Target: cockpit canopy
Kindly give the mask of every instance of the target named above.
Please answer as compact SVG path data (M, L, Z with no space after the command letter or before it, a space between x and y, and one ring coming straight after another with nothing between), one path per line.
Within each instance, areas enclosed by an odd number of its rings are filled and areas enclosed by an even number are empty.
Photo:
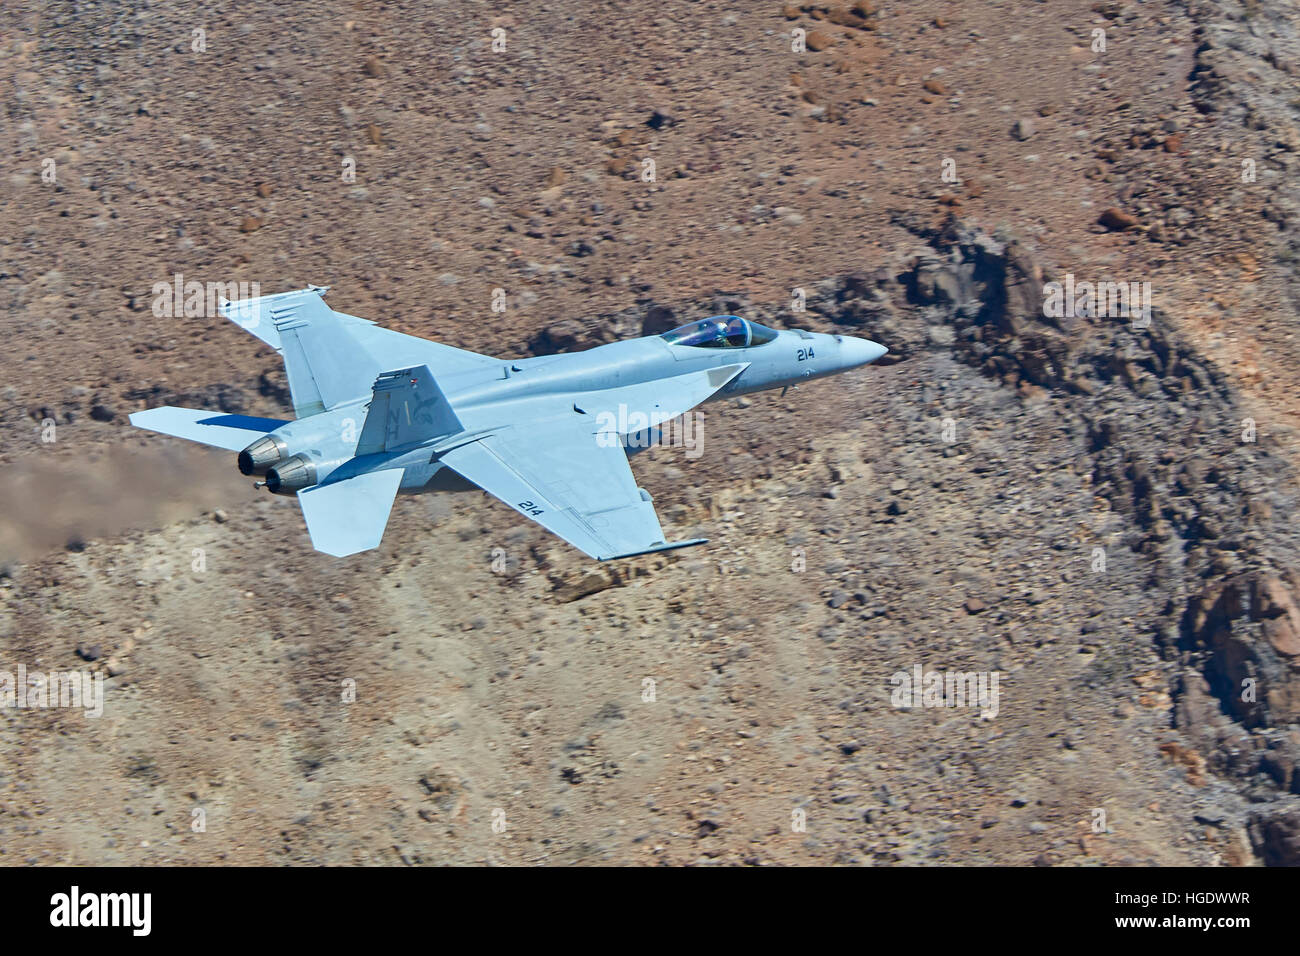
M735 315L721 315L707 318L663 333L661 337L672 345L712 348L741 348L757 346L773 341L779 334L775 331Z

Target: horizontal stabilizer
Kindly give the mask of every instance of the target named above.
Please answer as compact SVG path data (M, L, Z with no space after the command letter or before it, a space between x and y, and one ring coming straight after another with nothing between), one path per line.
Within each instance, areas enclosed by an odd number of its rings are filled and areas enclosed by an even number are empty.
M317 550L338 558L379 547L405 469L398 468L366 473L352 478L307 488L297 494L313 547Z
M130 414L129 419L133 426L225 449L237 451L243 449L261 435L272 431L287 423L283 420L259 418L198 409L165 406Z
M373 395L355 453L357 457L389 451L461 431L462 425L427 366L384 372L374 382Z

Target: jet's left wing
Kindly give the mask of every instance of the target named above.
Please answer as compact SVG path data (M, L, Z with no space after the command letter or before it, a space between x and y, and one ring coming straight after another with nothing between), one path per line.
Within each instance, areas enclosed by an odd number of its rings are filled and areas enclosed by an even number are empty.
M667 543L649 495L638 487L618 436L595 433L592 423L560 420L507 428L443 452L441 462L595 559L606 560L704 543L704 539Z

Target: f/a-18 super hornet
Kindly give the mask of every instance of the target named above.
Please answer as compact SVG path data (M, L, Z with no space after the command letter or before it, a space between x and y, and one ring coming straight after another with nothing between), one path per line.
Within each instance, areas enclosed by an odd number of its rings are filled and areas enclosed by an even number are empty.
M606 560L703 543L704 539L667 542L649 495L634 480L627 454L647 445L646 434L704 402L799 383L871 363L888 352L884 346L861 338L801 331L776 331L731 314L707 318L664 333L601 345L585 351L510 360L495 358L384 329L365 319L331 310L324 300L327 287L310 286L302 290L220 304L220 311L282 355L296 418L290 421L165 406L130 415L137 427L238 452L238 469L275 494L298 497L313 547L332 556L346 556L379 546L396 494L481 488L595 559Z

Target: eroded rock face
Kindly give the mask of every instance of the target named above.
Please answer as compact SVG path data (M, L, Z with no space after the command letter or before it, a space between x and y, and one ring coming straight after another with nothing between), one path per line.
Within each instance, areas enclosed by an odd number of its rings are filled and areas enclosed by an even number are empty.
M1203 672L1222 708L1245 728L1265 730L1300 721L1300 578L1287 564L1294 537L1276 512L1270 477L1286 470L1285 464L1239 438L1240 411L1222 375L1176 336L1163 314L1155 313L1148 329L1123 320L1090 317L1062 322L1042 316L1044 271L1025 247L1014 240L998 243L952 220L929 239L948 255L940 260L921 257L903 281L920 305L945 304L956 329L954 351L1010 386L1027 382L1056 393L1065 409L1082 418L1095 486L1135 527L1134 547L1152 558L1149 585L1187 594L1185 614L1173 629L1176 600L1161 631L1179 634L1178 649ZM1287 511L1296 506L1292 496L1281 495ZM1258 762L1247 762L1247 773L1256 773Z
M902 260L819 282L807 289L806 311L748 304L724 295L671 309L646 303L638 313L602 317L557 329L554 344L582 347L585 336L607 336L627 326L650 333L712 312L734 311L775 327L801 327L863 335L888 344L891 362L905 361L924 352L944 351L1015 393L1011 401L1045 402L1050 426L1070 436L1077 452L1070 465L1124 522L1126 532L1114 546L1132 549L1140 569L1130 587L1164 595L1162 614L1100 638L1108 646L1151 641L1180 676L1166 690L1173 702L1172 721L1206 772L1231 779L1251 801L1278 802L1251 829L1259 854L1271 859L1288 858L1285 802L1300 789L1300 737L1289 727L1300 720L1300 575L1294 567L1300 540L1289 519L1299 505L1289 464L1265 445L1243 440L1243 412L1225 375L1178 334L1168 316L1154 309L1148 322L1094 315L1067 317L1044 314L1044 284L1056 278L1027 245L1009 234L992 236L951 217L937 226L901 220L923 243ZM581 599L596 582L559 582L556 600ZM1081 607L1080 632L1093 627Z
M1293 596L1297 586L1297 574L1292 571L1285 574L1285 582L1276 575L1257 579L1254 609L1262 623L1264 633L1275 652L1293 664L1300 663L1294 659L1300 658L1300 611Z
M1183 623L1183 642L1186 649L1206 656L1206 675L1223 706L1246 727L1267 727L1300 720L1300 697L1297 693L1296 665L1300 662L1300 612L1293 595L1295 575L1289 572L1282 575L1258 570L1235 575L1222 582L1213 582L1189 600Z
M1300 812L1292 810L1288 812L1254 814L1249 827L1252 840L1265 863L1272 866L1300 866Z
M952 353L1029 397L1035 388L1052 399L1063 424L1080 435L1081 454L1074 466L1091 469L1093 486L1131 525L1125 542L1142 556L1147 579L1133 584L1168 594L1164 614L1150 624L1165 657L1183 666L1183 678L1171 691L1176 725L1199 750L1209 771L1233 779L1250 800L1271 804L1251 818L1250 833L1257 855L1275 866L1300 862L1300 819L1286 795L1300 792L1300 644L1300 576L1294 564L1300 544L1288 518L1297 508L1292 471L1285 461L1253 441L1243 440L1245 415L1224 376L1177 334L1165 315L1153 310L1149 324L1100 316L1059 320L1043 315L1043 283L1051 278L1026 247L1013 239L998 241L951 219L937 230L918 230L935 251L918 255L895 283L928 326L950 327ZM889 318L908 332L910 316ZM929 334L928 347L945 346L944 339ZM922 332L913 326L907 342L919 341Z
M1044 283L1053 278L1028 247L1013 237L994 237L952 218L938 227L901 220L927 243L898 269L877 268L826 281L809 295L808 314L748 312L773 324L848 329L889 344L891 360L903 361L925 349L945 349L1026 397L1050 397L1062 427L1079 436L1076 466L1090 472L1095 491L1132 525L1125 543L1142 556L1147 578L1133 585L1167 593L1165 614L1149 626L1166 657L1186 665L1186 677L1173 691L1177 724L1202 748L1210 771L1284 791L1294 786L1300 748L1284 726L1300 720L1300 576L1290 568L1300 544L1286 517L1297 508L1286 462L1253 442L1242 441L1242 412L1224 376L1177 334L1165 315L1153 309L1149 323L1097 316L1058 318L1044 314Z

